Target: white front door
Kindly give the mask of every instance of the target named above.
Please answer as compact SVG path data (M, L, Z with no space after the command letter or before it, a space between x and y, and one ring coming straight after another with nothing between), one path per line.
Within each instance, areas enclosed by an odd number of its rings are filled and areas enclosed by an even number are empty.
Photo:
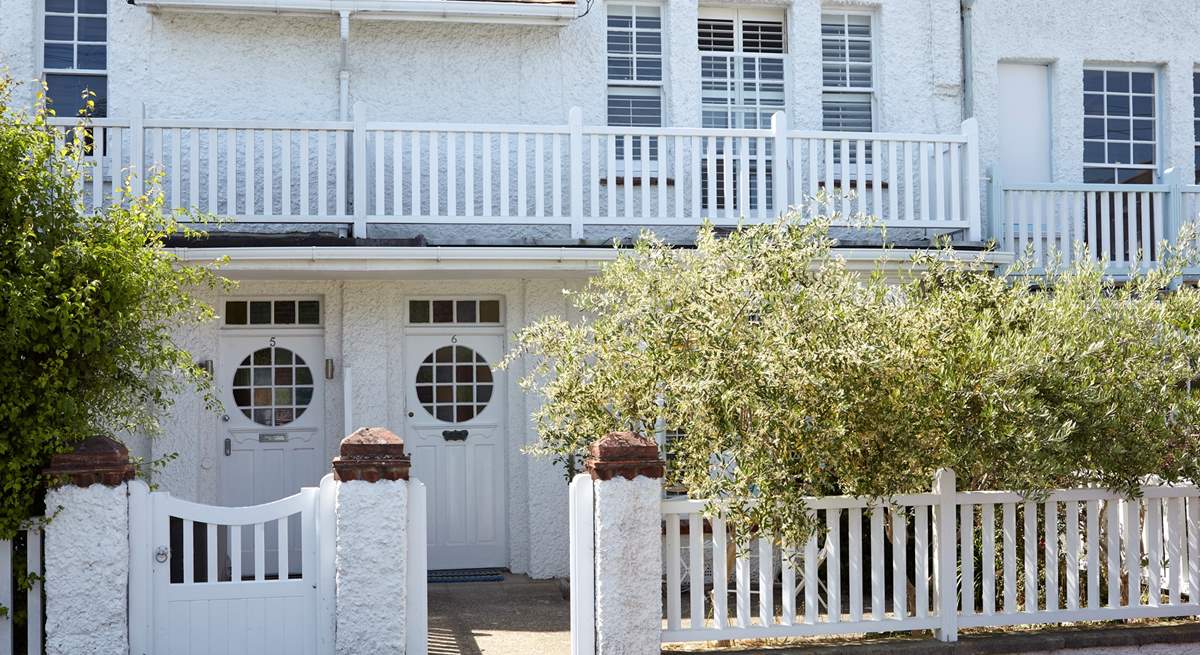
M428 496L428 565L430 569L500 567L507 565L505 458L505 389L501 375L490 368L503 356L503 336L457 333L405 337L406 443L412 458L412 475L426 484Z
M219 504L226 506L252 506L290 496L306 486L317 486L328 464L324 457L323 337L318 333L298 333L285 330L255 329L222 335L220 363L214 374L224 407L224 429L219 434Z

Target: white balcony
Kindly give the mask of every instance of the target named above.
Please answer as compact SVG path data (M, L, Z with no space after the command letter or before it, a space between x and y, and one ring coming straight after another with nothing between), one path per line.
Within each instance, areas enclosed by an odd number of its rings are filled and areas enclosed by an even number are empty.
M1154 184L1093 184L1073 183L1011 184L1004 181L1002 171L994 170L991 176L989 232L1001 249L1031 259L1030 274L1041 274L1051 265L1067 266L1080 256L1104 262L1107 274L1118 277L1160 265L1165 252L1164 245L1175 243L1183 223L1196 220L1200 212L1200 186L1182 184L1178 171L1170 169Z
M133 173L135 189L156 172L161 175L166 207L189 209L242 222L345 224L361 237L375 224L561 225L579 239L588 225L694 226L707 219L719 225L771 220L792 206L806 212L836 213L834 223L850 225L868 214L890 228L916 228L976 240L982 238L977 137L974 121L965 122L961 133L944 135L789 131L784 114L775 115L772 129L624 128L582 125L577 108L563 125L424 124L368 121L360 108L354 121L304 123L105 118L94 120L93 137L98 146L88 158L84 194L89 207L111 202L111 176ZM810 200L824 189L834 200L829 207L816 207Z

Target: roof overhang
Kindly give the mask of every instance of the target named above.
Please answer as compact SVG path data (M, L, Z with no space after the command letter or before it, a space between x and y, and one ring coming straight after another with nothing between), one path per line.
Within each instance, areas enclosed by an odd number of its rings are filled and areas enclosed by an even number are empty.
M228 13L232 12L274 15L308 15L312 16L349 14L355 19L375 19L557 25L565 24L577 16L578 6L572 3L522 1L450 0L127 0L132 4L145 7L151 11Z
M171 249L185 263L219 263L220 274L233 279L373 279L515 277L540 278L584 277L596 274L605 263L613 260L620 251L614 248L490 247L314 247L186 248ZM898 274L909 268L915 249L837 248L835 253L846 262L847 268L866 272L877 270ZM978 262L980 267L989 270L1012 262L1011 253L958 251L943 256Z

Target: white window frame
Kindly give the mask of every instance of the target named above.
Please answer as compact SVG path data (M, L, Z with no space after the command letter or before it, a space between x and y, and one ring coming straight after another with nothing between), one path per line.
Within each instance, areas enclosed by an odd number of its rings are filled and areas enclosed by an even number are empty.
M507 304L503 295L491 294L423 294L407 296L402 299L403 309L403 321L406 330L411 330L418 333L422 331L443 332L449 328L453 328L457 331L467 331L477 335L480 331L503 330L506 323ZM430 322L413 322L412 318L410 301L499 301L499 322L452 322L440 323Z
M219 329L226 331L238 331L249 330L259 332L263 330L285 331L290 333L317 330L322 330L325 326L325 314L327 306L325 297L321 295L269 295L265 296L243 295L231 295L219 298L218 316L220 324ZM318 303L318 322L314 324L302 324L298 322L291 324L278 324L274 322L274 305L275 301L314 301ZM249 302L272 302L272 320L268 323L249 323ZM227 324L226 307L226 302L247 302L247 324ZM299 319L299 308L297 303L297 322Z
M46 0L35 0L35 64L39 79L45 84L48 75L65 75L103 77L107 80L109 72L108 66L110 53L110 33L112 14L107 8L104 14L79 14L78 5L74 5L72 13L46 11ZM44 47L46 43L45 32L45 20L48 15L55 16L71 16L75 22L74 27L74 40L70 42L73 47L73 63L77 64L77 53L74 48L81 43L88 45L102 45L105 49L105 69L81 69L74 65L70 68L50 68L46 67ZM78 38L78 20L79 16L105 18L105 39L101 42L81 42ZM68 43L64 41L53 41L57 43Z
M1091 71L1141 73L1149 73L1153 75L1154 121L1154 164L1150 166L1142 164L1090 164L1081 156L1080 174L1087 168L1136 169L1153 171L1153 182L1160 180L1163 169L1163 146L1165 131L1163 76L1163 68L1152 65L1118 65L1089 62L1085 61L1080 71L1080 83L1082 88L1084 72ZM1105 144L1105 152L1109 143L1106 124L1106 133L1104 139L1086 139L1080 134L1081 148L1085 141L1099 141ZM1079 107L1081 119L1086 119L1087 115L1081 103ZM1118 177L1114 176L1114 184L1132 184L1120 182ZM1081 101L1084 94L1095 92L1081 91ZM1106 107L1105 119L1109 118ZM1130 120L1133 119L1131 106ZM1125 141L1113 141L1118 144ZM1109 95L1105 90L1104 95Z
M657 97L659 101L659 126L668 126L667 109L667 88L665 82L668 72L667 67L668 55L666 6L658 2L633 0L625 2L616 2L605 5L605 73L606 85L605 108L605 124L610 127L634 127L626 125L614 125L609 121L608 100L611 96L630 96ZM623 80L609 78L608 57L623 55L611 53L608 48L608 37L611 30L626 31L635 37L631 39L632 50L629 56L633 59L634 70L636 76L636 60L638 56L636 41L638 8L652 8L657 11L659 20L659 39L660 51L657 57L660 62L660 74L658 80ZM615 7L632 9L633 25L627 29L610 27L607 20ZM640 172L642 158L631 152L634 172ZM648 157L652 173L657 170L659 156ZM624 174L624 157L619 153L617 160L618 173ZM618 148L624 147L618 144Z
M697 16L697 21L706 19L729 20L733 22L734 42L734 49L730 51L699 50L701 61L705 57L720 57L739 60L752 59L780 60L783 69L782 90L783 104L775 111L786 111L788 92L791 87L791 52L787 13L786 8L710 6L700 6ZM742 25L744 21L767 22L777 22L781 24L783 47L783 53L749 53L744 51L744 38ZM736 124L742 114L751 108L742 100L742 91L739 83L735 88L735 103L722 108L739 118L730 121L729 128L736 129L744 126ZM700 80L701 86L701 121L704 111L716 109L703 104L703 75ZM763 105L756 103L760 114ZM732 79L741 80L745 78L738 77ZM759 126L763 129L770 126Z
M878 55L879 31L879 19L877 10L853 8L839 6L823 6L818 25L818 38L824 40L821 28L827 16L866 16L869 20L871 59L870 63L871 83L870 87L830 86L824 84L824 69L825 61L823 55L820 63L822 74L821 101L822 107L822 130L826 129L824 125L824 106L826 97L836 95L868 95L870 100L871 124L871 132L879 131L879 102L878 98L880 59Z
M1194 180L1193 184L1200 184L1200 165L1196 164L1197 158L1200 157L1200 130L1197 126L1200 122L1200 106L1196 106L1200 99L1200 66L1196 66L1193 70L1193 156Z

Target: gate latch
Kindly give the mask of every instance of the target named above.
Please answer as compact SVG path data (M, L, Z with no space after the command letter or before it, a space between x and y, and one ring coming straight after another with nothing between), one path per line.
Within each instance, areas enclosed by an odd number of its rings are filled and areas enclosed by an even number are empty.
M155 560L159 563L163 563L167 562L170 557L170 548L167 546L159 546L155 552Z

